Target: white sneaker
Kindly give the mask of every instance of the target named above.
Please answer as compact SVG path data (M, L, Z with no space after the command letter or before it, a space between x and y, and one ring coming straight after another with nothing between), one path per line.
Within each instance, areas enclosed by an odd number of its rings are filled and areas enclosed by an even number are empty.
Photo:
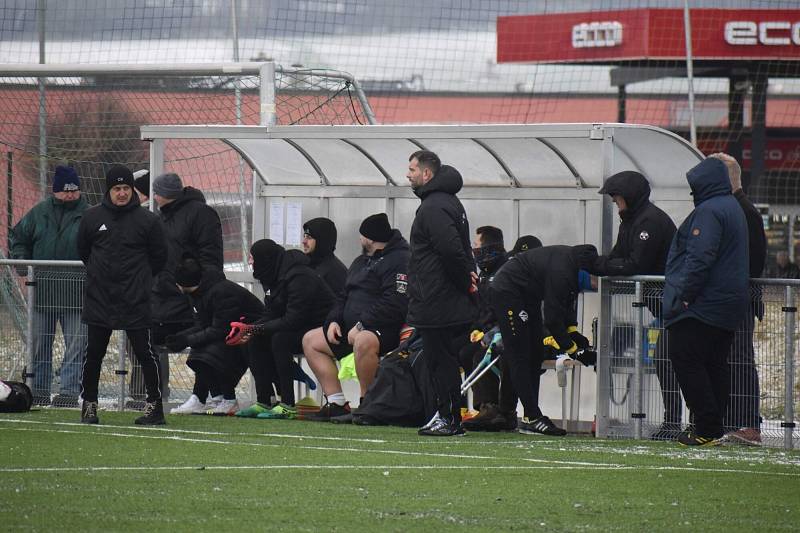
M170 410L170 414L179 415L204 414L207 409L206 405L200 401L196 395L192 394L188 400L181 405Z
M207 414L210 414L214 416L233 416L239 408L238 403L236 399L230 400L226 400L224 399L219 402L215 408L206 410Z
M224 395L210 396L210 393L206 401L206 410L211 410L216 408L224 399Z

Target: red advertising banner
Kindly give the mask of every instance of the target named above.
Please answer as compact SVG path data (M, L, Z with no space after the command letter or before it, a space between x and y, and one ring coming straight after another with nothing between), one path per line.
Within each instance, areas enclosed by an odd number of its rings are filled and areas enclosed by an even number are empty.
M764 165L767 170L791 170L796 171L800 170L800 138L780 138L778 139L767 139L764 155ZM717 152L727 152L728 141L723 139L715 140L710 139L704 140L700 139L697 147L706 155ZM747 138L743 141L742 160L742 167L746 170L750 168L752 158L751 141Z
M685 47L683 9L633 9L626 10L497 17L497 63L522 62L543 62L612 63L634 60L685 60ZM800 10L771 10L691 9L691 20L693 57L698 60L732 60L775 59L800 61Z

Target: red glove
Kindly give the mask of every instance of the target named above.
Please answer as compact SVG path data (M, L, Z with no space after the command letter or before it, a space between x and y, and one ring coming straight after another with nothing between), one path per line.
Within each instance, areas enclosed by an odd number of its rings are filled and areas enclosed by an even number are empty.
M231 330L225 340L227 345L232 346L245 345L251 338L255 329L253 325L240 322L230 322Z

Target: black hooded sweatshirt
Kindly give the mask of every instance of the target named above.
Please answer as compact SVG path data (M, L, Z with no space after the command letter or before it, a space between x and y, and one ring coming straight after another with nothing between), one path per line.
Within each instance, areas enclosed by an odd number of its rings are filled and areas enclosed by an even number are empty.
M337 231L333 222L326 218L315 218L306 222L303 227L316 241L315 250L308 254L310 261L309 265L321 277L336 295L340 294L345 286L347 274L347 268L334 254L337 242Z
M208 205L202 192L192 187L185 187L178 198L160 208L160 215L163 223L169 254L164 270L158 275L153 286L152 309L154 322L171 323L191 322L192 314L187 298L177 289L174 275L177 264L185 254L192 254L205 270L223 271L223 243L221 221L216 211Z
M268 253L262 253L256 242L251 250L254 262L254 277L260 281L265 291L266 316L258 322L266 334L278 331L306 331L322 326L326 317L334 303L335 297L332 291L317 273L308 266L308 258L303 254L288 253L278 246Z
M616 243L609 255L599 257L593 268L594 274L611 276L650 275L663 275L670 246L677 227L667 214L649 201L650 185L642 174L632 171L623 171L608 178L599 192L605 194L623 196L628 207L620 214L621 220Z
M567 327L576 323L576 307L578 292L578 271L596 259L596 251L592 245L567 246L557 245L538 248L515 254L497 271L491 282L491 299L498 303L509 298L522 298L527 302L543 302L543 324L561 347L570 346L574 343L567 333Z
M78 230L77 243L78 252L86 268L85 296L82 317L85 323L114 330L148 328L151 324L151 313L150 300L153 278L165 265L168 253L162 225L157 215L141 207L137 194L133 194L130 202L124 206L115 206L106 192L100 204L85 211Z
M326 325L336 321L345 333L360 321L366 330L380 329L399 330L406 318L408 304L407 291L407 272L410 255L408 243L397 229L393 229L391 238L384 249L376 251L373 256L361 255L354 260L348 272L344 291L338 298L335 306L328 316Z
M468 220L462 204L456 196L464 184L460 172L444 164L429 182L415 189L415 194L422 200L412 225L410 236L411 257L409 265L409 300L408 323L415 327L430 328L440 328L471 323L476 318L476 300L469 292L472 274L476 269L472 255Z

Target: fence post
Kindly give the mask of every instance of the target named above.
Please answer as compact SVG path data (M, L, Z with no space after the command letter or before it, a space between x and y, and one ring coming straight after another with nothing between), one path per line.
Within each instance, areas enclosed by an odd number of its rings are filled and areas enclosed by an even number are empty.
M794 381L795 369L794 360L796 355L795 350L794 336L796 325L796 309L794 302L793 286L786 286L784 313L785 311L785 376L784 421L781 425L784 429L784 448L788 450L793 448L794 414Z
M115 373L119 376L119 394L118 411L123 411L124 409L126 393L126 377L127 373L126 366L126 349L127 345L126 338L126 333L120 332L117 344L119 357L118 358L118 368Z
M597 345L597 379L596 402L596 416L595 433L597 438L608 438L609 397L611 392L610 359L610 346L612 313L611 308L611 290L612 282L606 278L599 278L599 289L601 300L601 306L597 330L598 338Z
M277 121L276 109L275 68L274 62L269 61L262 64L259 70L260 82L260 126L274 126Z
M32 364L34 356L34 351L35 337L33 322L34 318L35 292L35 270L32 265L28 265L27 270L27 275L25 283L26 287L26 309L27 313L26 334L27 338L25 372L23 378L26 384L33 390L33 380L34 374L32 371Z
M642 337L644 329L643 326L643 311L644 307L642 289L642 282L636 280L635 285L635 300L632 305L636 310L635 316L636 316L634 370L634 411L630 414L634 421L635 439L642 439L642 423L643 419L646 415L643 411L643 393L642 389L643 375L643 346Z

